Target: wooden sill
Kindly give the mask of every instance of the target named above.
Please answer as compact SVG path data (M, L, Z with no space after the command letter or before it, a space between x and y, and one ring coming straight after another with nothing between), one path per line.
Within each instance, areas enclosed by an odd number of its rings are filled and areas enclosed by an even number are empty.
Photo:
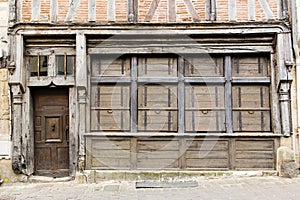
M90 137L93 136L97 137L97 136L101 137L102 136L109 136L138 137L153 137L157 136L158 137L162 136L166 136L175 137L173 136L184 137L206 136L215 137L280 137L284 135L276 133L271 132L265 133L259 132L255 132L235 133L176 133L156 132L158 133L152 132L141 132L137 133L125 132L88 132L90 133L86 133L82 134L86 137Z

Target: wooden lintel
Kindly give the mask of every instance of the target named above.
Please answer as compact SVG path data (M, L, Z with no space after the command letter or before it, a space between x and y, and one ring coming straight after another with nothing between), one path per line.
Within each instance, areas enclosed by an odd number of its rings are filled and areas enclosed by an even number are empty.
M285 32L290 32L289 28L285 24L277 22L270 22L266 23L262 23L258 24L248 23L241 24L231 23L215 23L214 26L210 26L201 24L191 24L187 30L186 28L186 24L167 25L165 24L153 24L149 25L147 24L139 25L140 29L132 29L136 26L127 24L127 26L117 25L119 26L105 26L97 24L90 26L90 24L86 24L70 26L62 26L58 25L54 26L50 24L30 24L17 26L11 30L11 34L17 32L17 33L31 36L34 35L41 35L45 34L50 35L55 35L76 34L78 30L82 30L87 35L99 35L99 30L101 30L101 34L106 35L156 35L154 34L163 35L170 35L174 34L178 35L193 35L198 34L202 35L211 34L244 34L242 35L251 34L271 34Z

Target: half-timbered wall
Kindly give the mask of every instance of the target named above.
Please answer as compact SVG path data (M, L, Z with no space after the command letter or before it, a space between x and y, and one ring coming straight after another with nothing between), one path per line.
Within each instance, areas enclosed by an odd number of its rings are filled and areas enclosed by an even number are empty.
M65 0L29 0L27 1L22 1L22 9L19 20L23 22L53 22L62 23L66 22L83 23L91 22L102 23L116 23L137 22L142 23L146 22L157 23L167 23L174 22L187 23L204 21L216 21L220 22L237 21L262 21L283 19L287 17L287 7L286 0L208 0L125 0L77 0L73 1Z

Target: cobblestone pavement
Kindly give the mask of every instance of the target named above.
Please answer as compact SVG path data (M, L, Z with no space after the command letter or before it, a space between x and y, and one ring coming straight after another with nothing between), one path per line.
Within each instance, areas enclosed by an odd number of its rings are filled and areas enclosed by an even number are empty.
M95 184L76 184L74 181L62 183L25 183L9 184L0 186L0 200L8 200L12 199L21 200L51 200L56 199L60 200L95 199L117 199L132 200L136 199L149 200L155 200L166 199L170 200L179 199L189 200L200 199L218 200L235 199L244 200L248 199L255 200L275 200L279 199L290 200L300 200L300 177L291 179L276 177L230 177L228 178L206 178L198 179L190 185L169 183L165 184L163 188L136 188L136 182L129 182L125 181L117 182L118 181L103 182ZM170 188L164 188L169 185Z

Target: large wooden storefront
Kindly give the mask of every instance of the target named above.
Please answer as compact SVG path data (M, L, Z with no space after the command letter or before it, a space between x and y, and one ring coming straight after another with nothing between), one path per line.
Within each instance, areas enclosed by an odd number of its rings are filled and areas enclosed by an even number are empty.
M205 170L276 170L276 153L281 144L281 138L291 136L290 86L292 79L293 58L290 29L288 25L288 1L263 0L251 1L223 1L209 0L205 1L175 0L146 1L140 0L75 1L70 5L63 0L52 0L50 4L44 4L38 0L24 1L19 4L12 0L9 32L10 42L10 85L12 97L13 168L16 173L32 174L58 177L71 175L88 170L170 170L174 171Z

